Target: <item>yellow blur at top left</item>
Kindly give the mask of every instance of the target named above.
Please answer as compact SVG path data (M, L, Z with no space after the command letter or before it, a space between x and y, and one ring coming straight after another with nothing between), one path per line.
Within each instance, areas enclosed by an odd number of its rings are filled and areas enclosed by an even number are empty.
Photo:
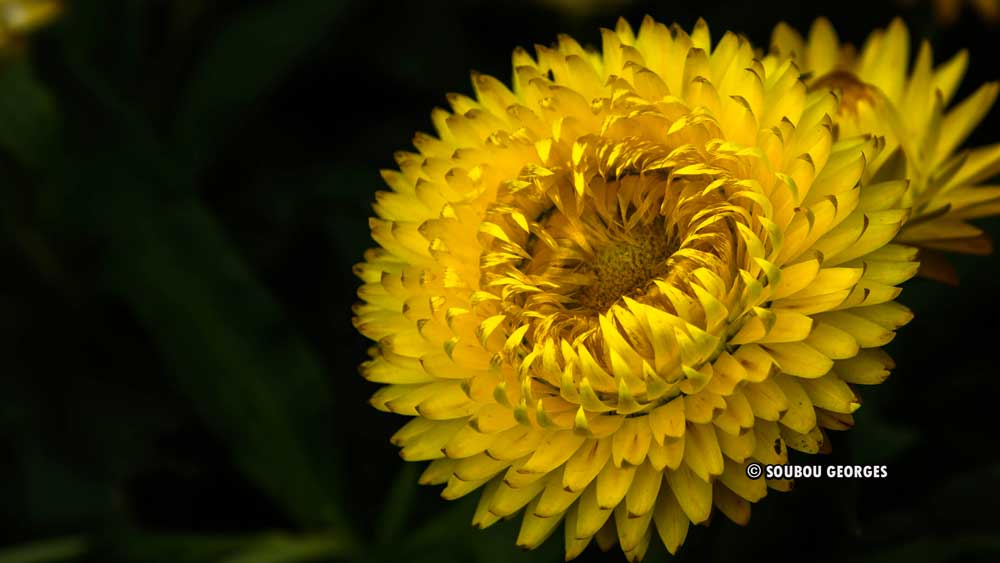
M0 56L4 56L21 51L25 38L36 30L47 25L61 15L64 9L63 2L59 0L0 0Z

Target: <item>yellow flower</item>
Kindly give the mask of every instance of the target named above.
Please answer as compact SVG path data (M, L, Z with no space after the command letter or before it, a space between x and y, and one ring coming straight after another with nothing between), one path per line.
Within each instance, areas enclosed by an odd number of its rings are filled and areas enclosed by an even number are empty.
M955 282L953 270L932 250L987 254L993 250L990 239L968 220L1000 213L1000 187L978 185L1000 172L1000 144L959 151L959 147L988 112L997 97L998 85L994 81L983 85L966 99L946 110L965 72L968 56L964 50L935 68L930 43L923 41L912 70L908 70L910 59L910 37L906 26L897 18L885 29L872 33L858 55L851 45L841 45L831 24L823 18L815 21L806 40L785 24L778 24L772 36L772 52L780 59L793 58L807 76L810 89L835 88L843 98L839 113L834 117L841 136L866 132L885 135L887 145L881 156L870 163L865 177L879 179L909 179L910 185L902 204L912 208L912 216L896 240L923 248L921 274Z
M878 160L883 141L870 135L834 140L831 122L839 101L831 92L808 93L795 64L772 57L759 61L746 39L728 32L713 46L704 21L690 33L646 19L636 35L625 21L604 32L602 53L589 52L564 35L553 48L538 47L536 57L516 49L512 89L488 76L472 74L476 98L450 95L451 110L431 113L437 134L415 136L416 153L398 152L399 171L383 172L392 192L379 192L370 229L378 245L355 270L363 283L354 321L361 333L378 342L361 371L371 381L386 384L371 399L376 408L412 417L392 438L406 461L431 460L421 482L446 485L442 496L450 500L483 488L473 523L481 528L524 511L518 545L534 549L563 522L567 558L578 556L594 536L605 550L617 543L631 561L641 560L655 532L673 553L686 538L689 523L704 523L715 507L740 525L769 488L786 491L790 483L748 479L747 463L786 463L789 447L813 454L830 448L823 429L847 430L860 403L851 385L880 383L893 363L881 348L912 315L894 300L900 283L915 274L914 250L890 243L908 213L895 205L907 186L900 180L859 185L867 163Z
M15 50L19 47L22 38L39 28L49 23L62 13L62 3L57 0L0 0L0 52Z
M583 18L615 11L620 9L632 1L630 0L538 0L538 3L542 4L552 9L562 16L578 17Z
M945 26L952 26L956 24L966 4L972 5L971 6L980 19L990 24L996 24L1000 19L1000 1L996 0L933 0L933 10L936 21Z

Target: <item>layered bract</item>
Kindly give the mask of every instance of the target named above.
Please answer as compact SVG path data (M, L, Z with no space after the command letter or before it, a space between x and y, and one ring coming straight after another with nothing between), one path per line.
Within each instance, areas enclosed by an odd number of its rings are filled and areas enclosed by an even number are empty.
M909 214L901 205L906 181L868 182L866 164L881 159L883 140L870 134L833 137L839 97L829 91L808 91L793 60L772 56L759 61L747 40L728 32L714 45L703 21L690 33L646 19L637 34L624 22L603 34L602 53L588 52L567 36L552 48L536 47L536 57L517 49L511 89L489 76L473 75L475 98L449 95L451 109L432 112L437 135L416 135L416 153L397 153L398 171L383 172L391 191L378 193L371 233L378 244L355 269L363 281L355 322L361 333L378 342L361 371L370 381L386 384L371 399L376 408L412 417L392 438L406 461L431 461L421 482L446 485L442 496L452 499L483 489L473 523L483 527L524 511L518 544L535 548L563 522L567 557L578 555L594 536L605 549L617 543L631 560L641 559L655 533L673 553L685 539L689 524L706 522L714 507L739 524L749 520L750 503L787 484L746 478L747 462L786 463L789 447L814 454L829 447L824 431L849 429L859 401L852 386L880 383L893 363L881 349L912 314L893 300L917 268L913 249L890 243Z

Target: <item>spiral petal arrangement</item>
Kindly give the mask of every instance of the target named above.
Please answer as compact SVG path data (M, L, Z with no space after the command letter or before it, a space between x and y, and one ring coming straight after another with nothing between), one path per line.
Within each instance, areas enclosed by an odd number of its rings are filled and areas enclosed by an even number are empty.
M885 160L885 140L874 131L834 132L844 93L806 86L794 56L759 57L746 39L728 32L713 44L707 24L699 21L691 32L646 18L636 34L625 21L604 32L600 54L563 35L555 46L514 51L512 87L486 75L473 74L474 97L449 95L451 109L432 112L436 135L417 134L416 151L397 153L398 169L382 174L391 190L377 194L371 233L378 244L355 269L363 284L354 324L377 344L361 370L368 380L383 384L371 400L376 408L411 418L392 438L407 461L431 461L420 481L445 486L442 497L454 499L482 489L473 524L482 528L524 512L517 544L536 548L563 523L567 559L577 556L594 537L604 549L617 544L631 561L641 561L655 533L672 553L684 542L690 524L706 522L714 508L741 525L749 520L750 505L788 482L752 480L744 474L747 463L785 464L789 448L813 454L829 449L826 430L847 430L860 403L854 386L883 382L893 361L880 349L912 315L896 301L899 284L917 273L916 249L893 243L909 214L905 178L878 179L869 167Z

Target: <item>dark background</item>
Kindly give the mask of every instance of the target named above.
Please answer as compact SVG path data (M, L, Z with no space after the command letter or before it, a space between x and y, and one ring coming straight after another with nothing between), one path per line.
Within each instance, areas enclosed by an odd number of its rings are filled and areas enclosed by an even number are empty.
M408 148L413 131L430 129L429 112L450 91L469 93L470 68L509 80L510 51L517 45L547 44L566 31L585 44L599 44L599 26L612 27L619 12L637 26L645 13L690 27L701 14L717 36L733 28L763 47L780 18L805 31L815 15L829 15L843 38L856 42L900 12L916 36L933 38L937 62L968 46L972 62L959 96L1000 75L996 61L996 30L969 11L951 28L935 24L929 4L777 2L622 2L603 11L527 2L145 1L76 1L61 21L33 38L26 56L8 59L0 70L0 547L0 563L71 560L155 562L213 561L254 562L322 560L456 562L562 561L562 530L537 552L521 553L514 547L517 520L478 532L468 525L477 494L449 503L415 482L422 466L402 462L387 438L405 419L373 410L366 401L375 388L356 373L368 343L353 330L350 311L358 284L350 270L370 244L367 222L380 168L391 167L393 150ZM899 366L885 385L864 389L855 430L833 436L834 454L822 462L887 464L888 480L799 482L794 493L773 493L756 506L745 530L718 516L710 527L692 527L680 561L770 560L927 562L1000 560L1000 453L996 437L1000 386L997 366L1000 256L956 258L961 287L911 280L900 298L918 314L890 346ZM994 110L969 141L976 146L1000 140L1000 110ZM593 545L580 560L623 561L621 553L601 554ZM667 557L657 538L647 560ZM996 237L1000 221L979 222Z

